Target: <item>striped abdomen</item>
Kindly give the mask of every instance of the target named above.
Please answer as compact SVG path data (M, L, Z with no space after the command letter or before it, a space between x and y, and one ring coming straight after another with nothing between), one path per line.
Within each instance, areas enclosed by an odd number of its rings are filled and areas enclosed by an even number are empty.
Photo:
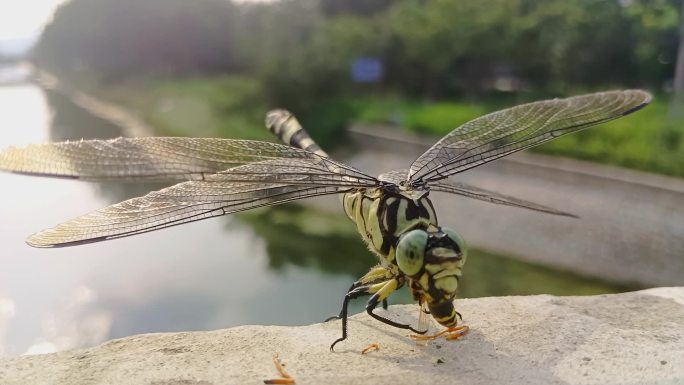
M266 125L268 129L286 144L312 152L324 157L330 156L324 151L312 140L308 134L302 127L297 120L289 111L282 109L278 109L267 112Z

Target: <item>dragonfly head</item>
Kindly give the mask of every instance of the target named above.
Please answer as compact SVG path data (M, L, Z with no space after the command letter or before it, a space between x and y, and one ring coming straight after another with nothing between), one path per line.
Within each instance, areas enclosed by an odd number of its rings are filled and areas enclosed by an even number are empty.
M425 294L429 295L429 302L436 301L449 300L454 297L461 271L467 256L466 246L462 237L452 229L445 227L436 227L435 230L417 228L409 231L400 236L396 249L396 261L401 272L413 280Z
M467 253L465 243L461 236L452 229L444 227L435 227L436 231L421 229L414 229L403 234L400 238L396 248L396 260L400 270L409 277L409 285L416 300L427 305L433 317L441 324L448 327L456 326L458 313L454 309L453 303L461 274L462 268L466 260Z

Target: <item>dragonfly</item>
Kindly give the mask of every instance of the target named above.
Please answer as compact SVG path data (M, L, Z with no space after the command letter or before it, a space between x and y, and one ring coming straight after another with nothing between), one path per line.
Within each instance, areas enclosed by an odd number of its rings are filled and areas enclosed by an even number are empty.
M380 262L350 286L344 297L340 313L330 319L341 319L342 335L331 344L330 351L348 336L347 318L349 301L369 295L365 310L370 316L388 325L416 333L415 337L435 338L446 333L448 339L456 339L468 331L454 305L457 290L467 256L466 242L454 229L439 225L436 211L428 195L434 191L566 217L574 217L569 213L451 180L451 176L564 135L630 114L646 106L651 100L651 94L641 90L618 90L529 103L487 114L458 126L416 159L407 169L390 171L376 177L331 158L304 130L293 115L282 109L267 113L266 126L284 143L215 138L161 137L121 138L106 140L82 140L30 145L21 148L11 147L0 152L0 170L23 174L95 181L179 181L175 185L87 213L30 236L26 242L31 246L45 248L71 246L120 238L247 210L323 195L340 195L345 214L355 223L360 235ZM428 329L397 322L375 312L379 304L386 309L388 296L405 285L421 308L420 315L428 314L446 329L432 336L424 335Z

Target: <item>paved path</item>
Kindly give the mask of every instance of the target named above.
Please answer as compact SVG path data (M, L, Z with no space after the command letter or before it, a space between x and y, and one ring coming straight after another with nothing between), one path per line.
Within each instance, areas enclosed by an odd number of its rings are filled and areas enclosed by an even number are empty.
M441 224L456 228L472 246L617 282L634 283L646 286L684 284L684 180L572 160L529 154L519 154L467 171L453 179L459 181L549 206L578 215L580 219L560 217L514 208L490 204L456 196L439 193L432 194ZM363 170L376 175L387 170L404 169L435 140L421 139L378 128L352 128L352 138L361 147L359 152L346 158L348 162Z
M41 87L48 90L59 93L66 97L77 106L88 112L94 116L121 128L125 136L135 137L152 136L155 130L150 127L129 110L119 105L105 101L81 91L62 81L52 74L42 69L35 68L35 81Z

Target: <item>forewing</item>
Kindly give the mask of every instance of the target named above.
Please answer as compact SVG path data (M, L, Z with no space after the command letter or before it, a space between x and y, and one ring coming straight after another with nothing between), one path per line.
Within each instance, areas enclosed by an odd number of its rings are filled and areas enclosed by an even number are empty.
M272 160L236 167L200 180L185 182L101 209L65 222L51 229L45 230L30 237L27 241L33 247L47 247L68 246L119 238L263 206L272 205L308 197L345 192L358 187L371 187L379 184L374 178L356 177L353 172L341 169L337 163L333 167L327 162L300 159L292 161ZM297 167L307 166L297 172Z
M517 207L557 215L572 217L578 216L545 206L501 194L461 183L453 182L442 180L442 181L430 183L430 190L451 193L491 203Z
M639 90L625 90L605 92L525 104L486 115L461 125L443 138L417 159L410 167L408 181L414 184L438 180L510 154L542 143L563 135L626 115L643 107L650 102L651 96L647 92Z
M33 175L93 180L121 179L139 181L162 180L193 180L202 179L207 175L248 163L272 159L318 159L317 155L296 148L274 143L257 141L208 138L163 137L147 137L143 138L120 138L109 140L87 140L31 145L22 148L10 147L0 152L0 170Z

